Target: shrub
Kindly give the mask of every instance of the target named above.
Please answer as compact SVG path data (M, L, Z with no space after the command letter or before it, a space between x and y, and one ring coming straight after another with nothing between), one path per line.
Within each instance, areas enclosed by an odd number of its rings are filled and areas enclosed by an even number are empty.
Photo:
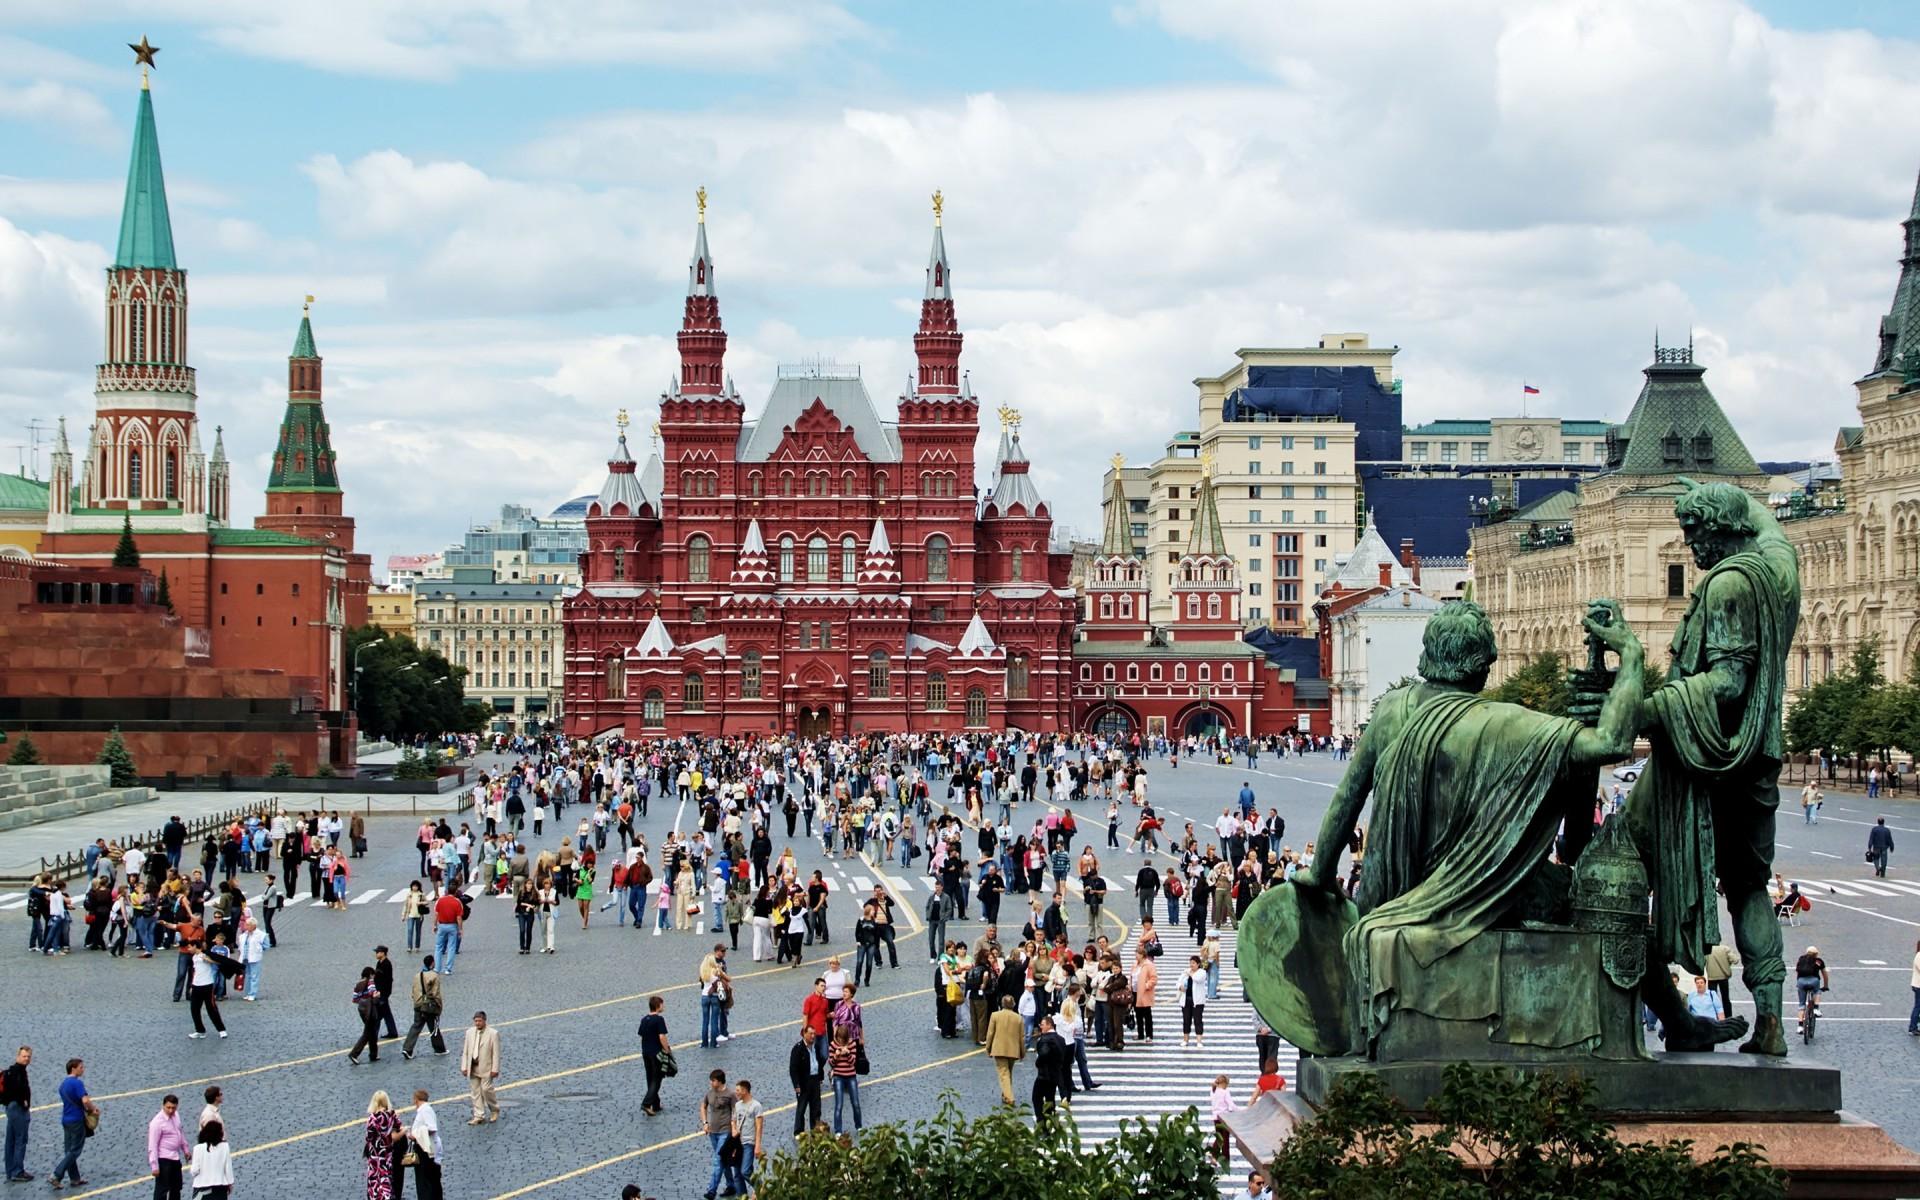
M7 760L8 765L19 766L29 766L42 764L42 759L36 745L28 734L22 733L20 739L14 746Z
M139 774L133 758L117 726L107 736L96 762L110 767L110 785L114 787L131 787L139 785Z
M269 771L269 776L273 778L291 778L294 774L293 767L283 753L276 751L274 758Z

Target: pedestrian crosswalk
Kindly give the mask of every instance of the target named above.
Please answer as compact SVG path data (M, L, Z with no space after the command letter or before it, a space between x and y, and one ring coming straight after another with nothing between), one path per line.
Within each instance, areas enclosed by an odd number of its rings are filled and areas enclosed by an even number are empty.
M1121 1053L1088 1045L1089 1069L1098 1090L1076 1092L1070 1108L1083 1142L1096 1145L1117 1135L1121 1120L1153 1119L1191 1107L1199 1110L1203 1128L1211 1135L1210 1094L1215 1076L1228 1075L1234 1101L1244 1107L1260 1072L1255 1037L1259 1019L1245 999L1236 962L1236 930L1214 930L1220 940L1221 966L1218 998L1205 1004L1205 1046L1181 1047L1180 976L1198 947L1183 925L1160 933L1165 953L1157 962L1160 972L1153 1018L1154 1040L1142 1042L1130 1034ZM1279 1072L1291 1088L1297 1075L1298 1051L1282 1042L1278 1058ZM1234 1169L1221 1175L1222 1193L1244 1186L1246 1164L1236 1158ZM1082 1086L1076 1069L1075 1086Z
M1798 884L1803 894L1813 899L1829 893L1852 898L1876 897L1889 898L1920 897L1920 883L1879 877L1868 879L1800 879L1789 881Z

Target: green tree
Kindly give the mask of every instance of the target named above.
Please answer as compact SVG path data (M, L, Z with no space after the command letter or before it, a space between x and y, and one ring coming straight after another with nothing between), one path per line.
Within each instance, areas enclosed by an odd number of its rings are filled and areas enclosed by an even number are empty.
M1567 715L1571 701L1567 678L1567 662L1559 653L1550 651L1533 657L1502 682L1484 693L1489 699L1518 704L1536 711L1553 715Z
M155 603L172 613L174 609L170 594L170 589L168 576L163 570L159 575L159 579L155 599Z
M18 742L14 745L6 763L12 766L28 766L41 764L42 759L36 746L29 735L23 732Z
M932 1116L908 1125L891 1123L868 1128L857 1141L819 1132L804 1134L793 1148L777 1151L758 1172L757 1194L792 1200L840 1200L848 1196L884 1196L892 1200L1136 1200L1217 1200L1219 1187L1197 1114L1191 1109L1153 1121L1123 1121L1119 1135L1097 1146L1083 1144L1064 1105L1053 1122L1031 1126L1018 1109L1000 1109L971 1121L963 1116L949 1091Z
M135 541L129 512L123 519L123 528L113 555L112 566L116 568L138 568L141 564L140 555Z
M283 753L276 751L269 773L270 777L277 778L290 778L295 774L290 762Z
M114 787L135 787L140 781L136 765L119 729L116 725L110 731L97 758L96 763L110 766L110 785Z
M1448 1200L1531 1200L1536 1197L1589 1196L1621 1200L1781 1200L1786 1194L1784 1173L1769 1166L1757 1148L1744 1142L1721 1146L1707 1159L1696 1163L1686 1141L1623 1143L1591 1104L1591 1087L1574 1073L1522 1075L1454 1063L1418 1134L1412 1117L1373 1075L1350 1075L1338 1081L1316 1119L1297 1129L1270 1165L1275 1195L1369 1200L1408 1196L1444 1197Z
M439 651L420 647L407 635L386 633L376 627L368 626L348 630L346 661L350 672L359 664L353 702L363 732L403 741L422 735L432 737L448 731L468 732L479 727L464 693L465 668L455 667Z

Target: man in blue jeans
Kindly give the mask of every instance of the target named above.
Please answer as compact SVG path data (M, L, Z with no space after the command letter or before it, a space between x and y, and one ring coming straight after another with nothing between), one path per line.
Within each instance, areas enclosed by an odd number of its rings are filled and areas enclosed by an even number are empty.
M36 1177L25 1169L25 1156L31 1117L32 1099L28 1068L32 1060L32 1049L27 1046L20 1046L15 1063L8 1066L0 1077L0 1093L4 1093L6 1123L4 1165L4 1176L8 1182L29 1182Z
M62 1106L63 1155L56 1164L51 1181L55 1189L61 1185L62 1175L66 1174L70 1183L75 1186L85 1186L87 1182L79 1173L78 1162L87 1137L86 1122L88 1115L97 1112L83 1080L84 1062L79 1057L68 1060L66 1077L58 1088Z
M724 1175L729 1175L731 1170L722 1164L722 1146L732 1131L734 1106L735 1102L733 1093L726 1085L726 1073L716 1068L710 1074L710 1085L708 1091L702 1094L699 1106L700 1129L707 1135L712 1153L712 1172L702 1200L714 1200Z
M459 949L464 923L465 908L461 897L455 892L450 891L435 901L436 937L435 961L439 963L441 973L449 975L453 972L454 961Z

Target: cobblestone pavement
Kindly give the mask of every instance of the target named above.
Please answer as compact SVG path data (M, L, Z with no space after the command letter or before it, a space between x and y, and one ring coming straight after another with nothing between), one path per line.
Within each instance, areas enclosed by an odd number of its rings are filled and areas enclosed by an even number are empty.
M145 1195L144 1124L169 1089L197 1113L199 1090L212 1081L224 1086L241 1196L302 1186L315 1196L358 1196L360 1130L369 1093L383 1087L403 1105L414 1086L430 1089L446 1141L449 1197L613 1197L630 1180L665 1200L704 1192L711 1152L694 1125L697 1093L714 1066L751 1079L769 1107L766 1149L791 1145L785 1065L803 995L830 948L851 952L852 890L882 882L915 914L929 895L921 869L823 857L817 840L794 843L802 874L821 867L836 887L830 906L835 946L809 948L801 969L747 962L750 929L735 960L739 990L727 1045L699 1050L695 967L714 937L622 929L596 899L589 928L563 923L554 956L519 956L510 902L481 896L446 991L450 1042L478 1008L503 1029L502 1121L471 1128L455 1056L404 1061L389 1043L377 1063L350 1066L344 1053L358 1031L348 992L376 942L393 947L403 979L411 963L393 895L415 876L412 819L379 816L370 823L371 855L355 863L352 904L342 913L300 903L277 919L281 945L266 958L261 1002L225 1004L232 1038L189 1041L186 1005L171 1003L173 963L75 951L68 957L26 956L26 920L16 899L0 894L0 942L17 966L0 976L9 1041L34 1045L36 1109L27 1165L45 1180L59 1151L55 1087L65 1058L80 1055L106 1118L81 1160L90 1185L65 1195ZM1830 804L1819 827L1781 823L1781 869L1814 889L1813 920L1788 934L1790 955L1815 940L1837 971L1816 1048L1801 1053L1844 1068L1847 1106L1910 1144L1920 1142L1920 1121L1905 1098L1920 1079L1920 1039L1906 1037L1907 967L1920 926L1920 890L1904 887L1899 861L1882 886L1860 859L1865 833L1851 804ZM939 1039L924 938L915 915L899 936L900 968L880 970L864 999L874 1074L861 1081L865 1122L922 1117L949 1088L968 1112L983 1112L998 1098L990 1063L967 1042ZM1320 757L1278 760L1263 755L1256 770L1194 763L1151 769L1152 796L1176 833L1184 819L1203 831L1245 780L1288 821L1285 841L1299 848L1312 836L1341 765ZM1206 1084L1217 1071L1233 1076L1236 1096L1251 1088L1250 1014L1229 979L1207 1016L1221 1032L1188 1059L1170 1042L1168 1070L1141 1070L1137 1055L1091 1051L1091 1073L1138 1114L1206 1103ZM636 1026L650 994L663 993L682 1074L667 1084L665 1114L643 1118ZM1135 915L1124 899L1140 856L1104 849L1103 805L1081 805L1082 842L1094 845L1116 890L1108 920ZM1115 1110L1106 1090L1082 1098L1090 1135L1108 1134ZM658 802L640 826L654 845L683 812ZM978 907L948 934L978 936ZM1912 844L1920 851L1920 822L1893 817ZM1009 896L1002 920L1017 926L1021 897ZM1177 1030L1177 999L1157 1023ZM535 846L558 844L553 824ZM776 852L787 842L776 819Z

